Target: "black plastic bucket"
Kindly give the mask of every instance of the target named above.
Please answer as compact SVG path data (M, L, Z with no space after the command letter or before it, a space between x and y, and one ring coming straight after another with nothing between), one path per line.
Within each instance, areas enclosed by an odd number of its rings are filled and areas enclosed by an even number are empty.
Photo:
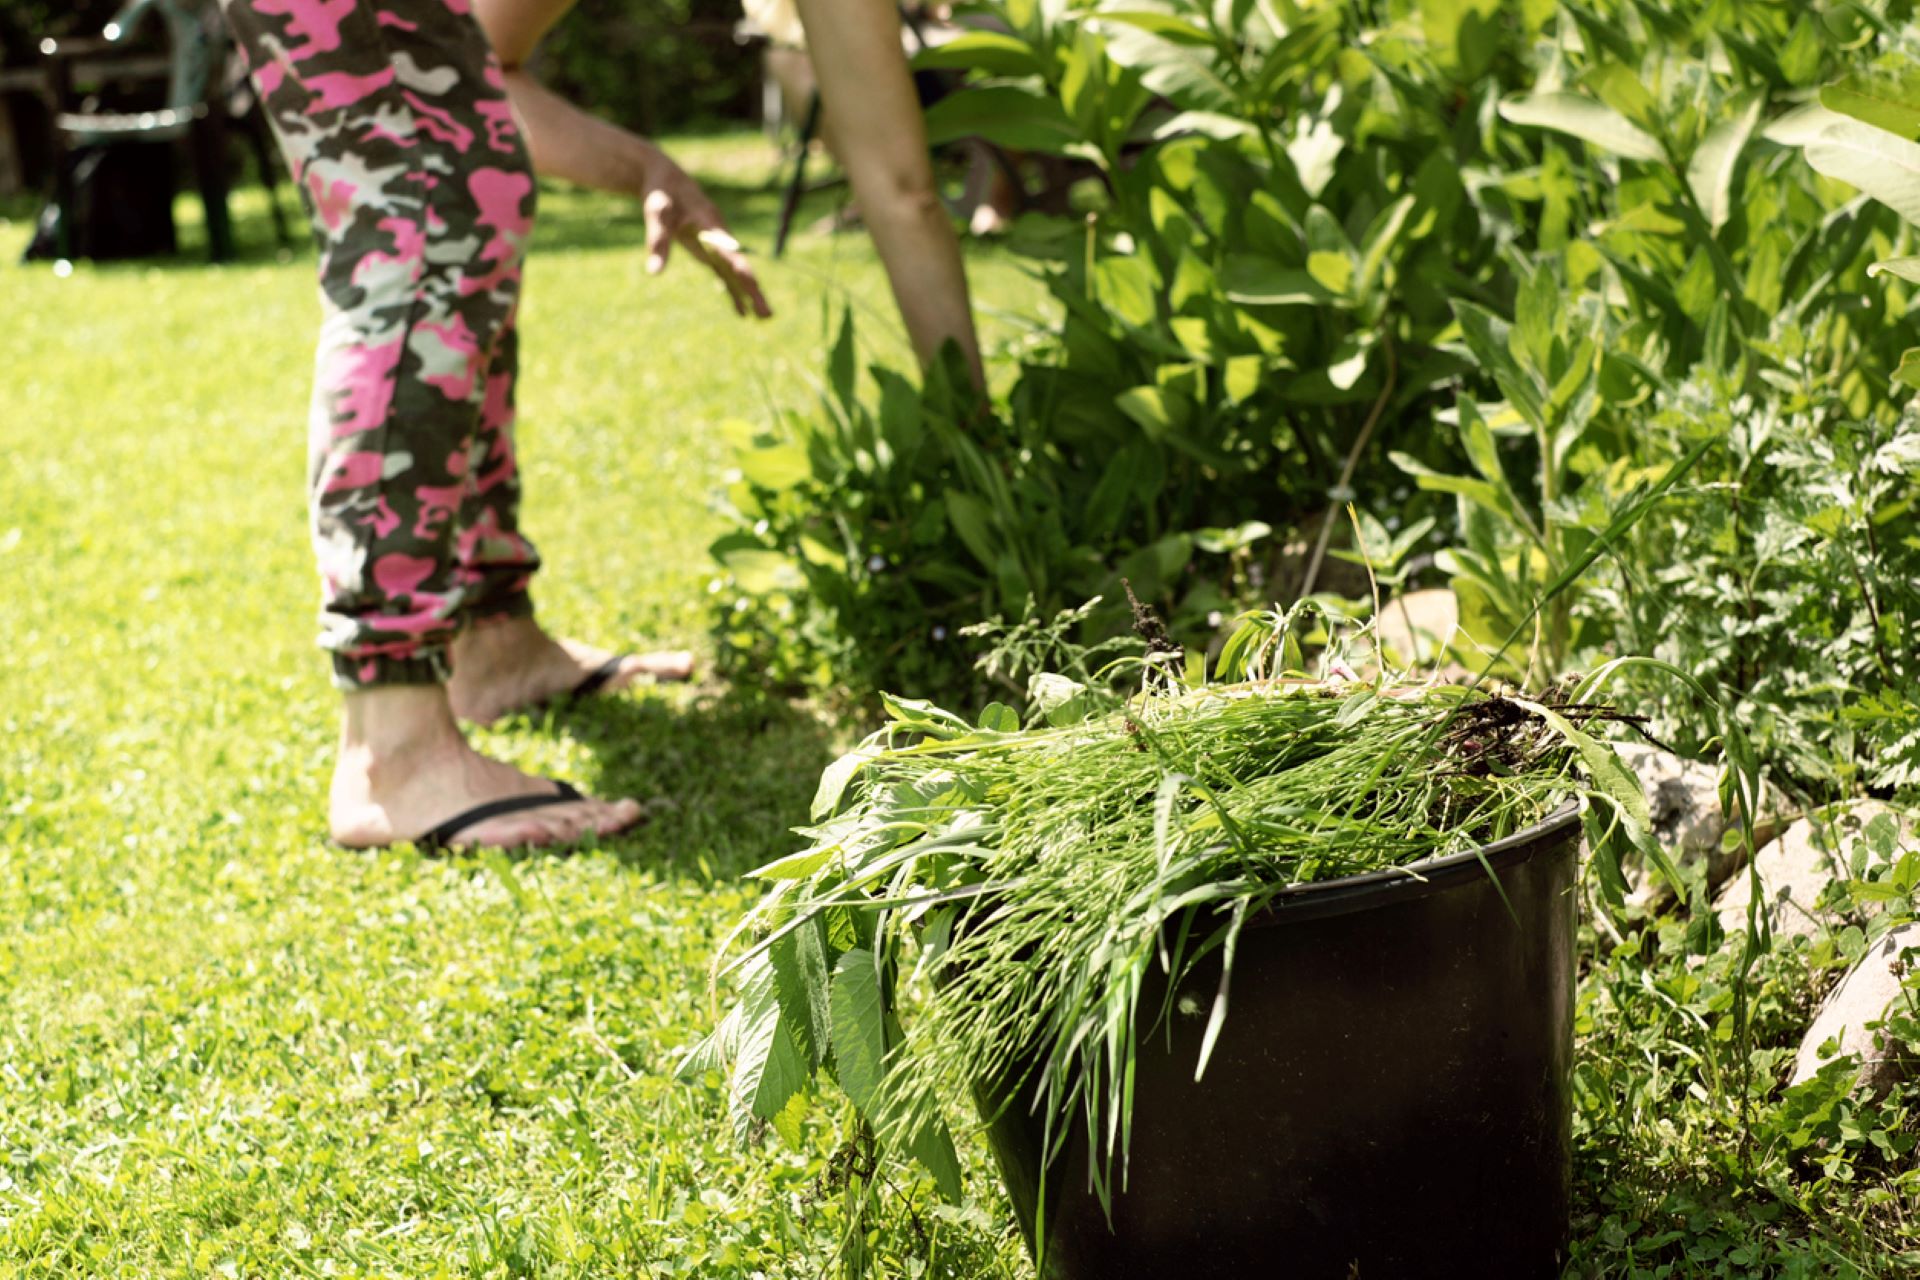
M1219 975L1217 958L1201 963L1184 983L1171 1029L1148 1030L1162 1005L1164 986L1143 989L1129 1174L1108 1215L1089 1187L1084 1127L1048 1173L1046 1276L1063 1280L1443 1280L1545 1280L1562 1274L1569 1230L1571 1021L1577 812L1571 809L1481 851L1420 864L1416 881L1404 871L1374 873L1292 889L1244 929L1238 944L1228 1016L1201 1083L1192 1078ZM1039 1176L1039 1129L1028 1107L1003 1107L988 1134L1031 1247Z

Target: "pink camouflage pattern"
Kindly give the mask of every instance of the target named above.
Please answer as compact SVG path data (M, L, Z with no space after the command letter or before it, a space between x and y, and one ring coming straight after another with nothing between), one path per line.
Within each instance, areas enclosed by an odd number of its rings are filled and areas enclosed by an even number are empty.
M469 621L531 613L527 588L539 558L516 524L520 488L513 439L517 309L524 252L534 221L535 183L498 66L465 0L221 0L312 220L320 248L321 328L309 422L309 481L312 533L322 582L321 645L332 653L336 683L348 689L445 680L447 643Z

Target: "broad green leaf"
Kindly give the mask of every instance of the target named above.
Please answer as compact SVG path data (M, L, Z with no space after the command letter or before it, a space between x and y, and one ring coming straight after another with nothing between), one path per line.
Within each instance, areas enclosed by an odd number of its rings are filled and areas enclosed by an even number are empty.
M1369 228L1364 242L1365 246L1353 290L1355 296L1364 301L1382 279L1386 262L1416 203L1415 196L1404 196L1379 214Z
M1450 303L1471 353L1494 378L1512 406L1534 429L1543 429L1548 425L1546 408L1541 388L1530 373L1521 367L1512 354L1509 325L1491 312L1476 304L1456 299Z
M1414 477L1418 488L1426 491L1450 493L1511 521L1511 512L1505 490L1486 480L1473 477L1448 475L1431 469L1404 452L1390 451L1389 458L1395 466Z
M1508 481L1498 455L1498 447L1492 432L1470 399L1464 396L1459 399L1460 434L1469 461L1483 478L1503 490L1508 488Z
M1244 524L1229 528L1211 528L1196 530L1193 535L1194 544L1201 550L1214 554L1225 554L1244 549L1272 535L1273 527L1264 521L1251 521Z
M1912 283L1920 284L1920 257L1904 257L1874 262L1868 268L1868 276L1887 274Z
M1127 417L1140 426L1149 438L1158 441L1163 440L1177 428L1176 405L1169 393L1156 386L1139 386L1124 391L1115 397L1115 404Z
M1332 386L1342 391L1350 390L1364 376L1372 347L1371 341L1349 337L1336 348L1326 371L1327 378Z
M945 1123L936 1121L921 1127L908 1143L908 1153L930 1173L942 1197L950 1203L958 1203L962 1195L962 1176L956 1149Z
M997 733L1008 733L1017 732L1021 726L1020 716L1012 707L997 701L988 705L979 716L978 727L985 731Z
M811 807L812 818L816 821L824 820L835 812L848 785L878 754L877 749L864 747L841 756L824 770Z
M1565 92L1547 92L1524 98L1502 101L1499 114L1511 123L1549 129L1570 135L1626 158L1645 161L1657 161L1663 158L1658 142L1611 107L1589 98Z
M1265 362L1262 356L1254 355L1233 356L1225 363L1224 388L1230 401L1239 403L1254 395L1259 389L1265 373Z
M992 567L998 557L997 540L993 533L992 511L986 502L973 494L950 489L944 497L949 518L956 533L968 550L983 567Z
M1748 95L1745 105L1732 117L1715 126L1702 141L1689 162L1687 178L1689 185L1711 228L1717 232L1728 220L1732 211L1731 188L1738 163L1758 123L1764 102L1763 95L1756 92Z
M740 998L741 1022L735 1053L731 1094L737 1108L761 1120L772 1120L805 1085L810 1072L795 1045L793 1032L784 1019L777 991L777 981L771 964L761 963L748 969Z
M1212 327L1205 318L1193 316L1175 316L1169 323L1175 338L1185 352L1192 356L1195 361L1203 365L1212 365L1219 362L1219 353L1213 344Z
M919 70L978 70L995 75L1017 76L1040 74L1043 68L1038 56L1028 44L1014 36L992 31L969 30L951 39L924 49L913 58L913 66Z
M830 1041L829 1008L829 960L823 922L815 918L777 939L769 949L769 959L776 978L776 989L782 1016L809 1071L827 1057Z
M1471 81L1485 72L1497 47L1497 19L1502 0L1420 0L1419 8L1425 40L1437 63L1463 81Z
M1760 131L1763 138L1779 146L1795 148L1804 148L1815 140L1825 129L1845 117L1816 102L1806 102L1792 109L1769 123Z
M1159 278L1152 263L1144 256L1115 256L1101 259L1093 268L1093 292L1097 302L1126 324L1136 327L1151 325L1158 317L1157 287Z
M1213 48L1216 44L1214 37L1202 27L1174 14L1149 10L1129 11L1112 10L1099 12L1098 17L1099 22L1124 26L1140 30L1172 43L1202 49Z
M869 1118L883 1080L886 1049L885 1013L874 952L856 948L841 955L835 966L830 987L829 1002L835 1075L845 1095Z
M1633 125L1643 129L1652 125L1658 114L1658 105L1652 94L1633 71L1620 63L1606 63L1592 69L1583 78L1585 84L1609 107Z
M1204 111L1183 111L1170 118L1154 129L1152 136L1157 142L1188 134L1198 134L1219 140L1227 140L1256 135L1259 130L1245 121L1223 113Z
M1889 76L1854 75L1820 90L1820 103L1827 108L1911 141L1920 141L1920 80L1896 78Z
M1249 254L1229 255L1222 278L1228 298L1236 302L1252 305L1320 305L1334 301L1334 296L1305 270L1286 266L1271 258Z
M1802 11L1787 39L1779 50L1777 64L1781 73L1793 86L1809 86L1819 77L1824 43L1820 33L1820 23L1811 11Z
M1308 255L1307 273L1332 294L1343 295L1347 292L1355 271L1352 257L1340 252L1316 251Z
M1910 222L1920 223L1920 145L1849 118L1832 123L1805 149L1808 161L1819 173L1848 183L1894 209Z
M1595 739L1576 727L1556 710L1536 702L1515 698L1514 703L1539 716L1574 749L1596 787L1619 807L1621 811L1643 830L1650 828L1649 806L1642 785L1611 746Z
M1895 375L1897 381L1913 389L1920 390L1920 347L1905 349Z
M1107 56L1117 65L1135 70L1143 86L1184 110L1230 112L1237 101L1233 88L1220 74L1223 61L1209 34L1169 14L1101 14L1101 25L1107 36Z
M814 847L781 857L748 873L746 878L780 881L804 879L826 865L838 850L837 846L829 845L825 847ZM824 816L816 812L815 819Z
M736 464L745 480L761 488L776 491L794 487L812 477L812 468L806 450L793 442L745 451L738 455Z
M934 103L925 114L929 143L936 145L976 137L1016 150L1063 154L1082 141L1079 130L1057 98L1010 85L992 85L964 89Z

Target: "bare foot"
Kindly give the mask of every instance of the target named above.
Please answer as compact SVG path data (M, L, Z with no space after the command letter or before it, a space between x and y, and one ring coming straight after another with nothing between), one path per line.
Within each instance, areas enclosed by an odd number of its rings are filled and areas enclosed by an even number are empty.
M444 690L438 686L403 686L347 694L340 746L329 797L329 820L334 841L351 848L377 847L421 838L449 819L476 806L513 797L556 793L553 783L477 753L460 734ZM457 846L521 847L575 843L591 835L613 835L640 820L642 808L631 798L612 802L584 798L488 819L462 830L449 842Z
M550 637L531 619L509 619L467 628L453 641L451 659L454 674L446 690L456 717L484 725L512 712L532 708L567 695L614 657L613 652ZM694 656L685 650L624 655L618 668L596 691L610 692L644 681L682 681L692 676Z

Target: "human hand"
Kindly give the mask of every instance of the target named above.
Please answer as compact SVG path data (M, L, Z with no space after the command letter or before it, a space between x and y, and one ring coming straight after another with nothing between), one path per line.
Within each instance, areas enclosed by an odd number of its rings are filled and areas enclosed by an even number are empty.
M642 206L646 225L647 271L656 275L665 270L673 243L679 242L686 252L709 268L721 280L739 316L753 314L762 319L771 317L771 309L741 246L728 229L722 215L696 181L660 150L652 148L642 182Z

